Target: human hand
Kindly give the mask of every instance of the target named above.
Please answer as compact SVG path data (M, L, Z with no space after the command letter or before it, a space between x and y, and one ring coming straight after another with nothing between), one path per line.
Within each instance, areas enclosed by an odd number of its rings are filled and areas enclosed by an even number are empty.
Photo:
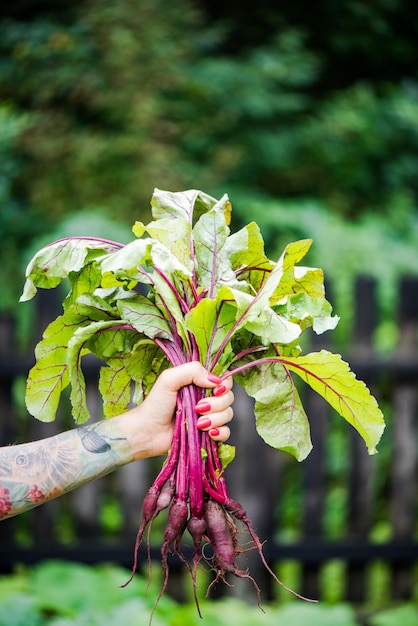
M197 360L183 365L164 370L158 378L149 394L142 404L133 411L139 412L143 426L149 430L149 435L152 439L152 450L149 455L165 454L171 445L173 434L173 417L176 406L177 394L181 387L192 383L202 388L212 389L212 395L204 398L196 406L196 412L201 415L197 422L197 426L202 430L207 431L212 438L217 441L226 441L231 433L227 424L233 417L232 405L234 398L232 390L232 378L228 377L222 380L212 375Z

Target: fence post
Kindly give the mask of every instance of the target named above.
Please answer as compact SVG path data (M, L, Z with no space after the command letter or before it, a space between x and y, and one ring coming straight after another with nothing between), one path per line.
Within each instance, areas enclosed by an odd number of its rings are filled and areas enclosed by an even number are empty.
M304 496L303 507L302 532L304 538L309 542L314 542L323 536L323 518L325 502L326 484L325 455L325 443L329 414L329 407L324 399L311 389L305 389L306 397L305 408L310 424L311 439L313 446L312 450L303 463L303 492ZM301 593L306 597L313 599L319 598L321 594L320 587L320 575L322 564L317 562L311 563L307 562L302 565ZM316 350L326 347L328 342L327 337L312 334L311 349Z
M353 429L350 434L351 447L350 454L348 493L348 532L350 540L354 541L367 538L370 530L372 515L372 465L371 458L363 441L359 434ZM352 339L353 346L351 351L366 359L373 354L373 335L376 326L377 316L376 280L367 276L360 276L356 281L354 289L355 312ZM351 562L347 563L347 587L346 594L349 601L360 602L365 600L367 585L367 568L366 563Z
M394 411L391 489L391 521L395 540L409 540L413 539L416 519L417 450L417 417L418 397L416 380L398 380L393 399ZM398 349L398 353L405 360L416 357L418 345L418 277L406 277L400 282L399 301L399 327L400 331ZM392 574L393 597L400 599L411 597L413 586L413 573L411 564L399 562L393 564Z

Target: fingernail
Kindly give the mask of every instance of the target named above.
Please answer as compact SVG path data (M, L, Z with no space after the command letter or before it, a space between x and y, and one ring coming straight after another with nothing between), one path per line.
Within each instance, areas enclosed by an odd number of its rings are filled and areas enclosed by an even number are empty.
M218 428L213 428L209 431L209 435L212 437L218 437L220 432Z
M226 392L226 386L222 384L214 390L214 396L219 396Z
M211 426L212 422L210 419L206 418L199 418L197 421L197 426L198 428L203 430L208 428Z
M220 383L222 379L219 377L211 373L208 373L207 378L208 378L210 382L219 384Z
M211 407L212 406L208 403L203 401L200 401L195 407L196 412L201 413L205 413L210 411Z

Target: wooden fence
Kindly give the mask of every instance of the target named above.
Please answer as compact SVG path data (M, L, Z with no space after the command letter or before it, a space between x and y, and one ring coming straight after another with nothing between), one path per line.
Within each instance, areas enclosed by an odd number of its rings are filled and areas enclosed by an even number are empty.
M314 448L307 460L299 464L288 455L271 449L256 435L251 402L241 389L237 388L231 442L236 445L236 458L227 471L231 495L242 502L265 544L264 551L269 562L281 573L285 564L292 563L298 572L297 591L314 599L325 596L324 570L331 562L339 566L341 584L340 599L356 602L369 600L372 567L383 568L386 578L385 596L396 599L412 599L417 593L418 539L417 509L418 499L417 453L418 391L418 278L406 276L399 284L397 312L398 338L397 349L383 357L374 350L373 336L379 313L376 282L364 276L355 283L357 308L354 317L351 348L344 356L356 374L372 389L385 413L387 427L377 456L370 457L361 438L315 394L305 390L304 403L311 425ZM64 558L88 563L113 562L130 568L142 499L157 469L156 460L138 462L34 510L0 523L0 573L10 572L17 563L31 564L47 558ZM20 354L16 348L13 318L3 317L0 322L0 444L31 440L51 435L72 425L64 409L56 422L44 425L26 415L22 407L24 380L34 357ZM246 555L250 569L260 584L264 600L277 597L277 587L262 567L255 552ZM48 292L38 299L37 337L56 311L52 295ZM171 593L179 599L184 598L184 568L173 558L170 563L173 570ZM96 372L94 367L86 372L92 413L100 419L100 404L96 391ZM236 584L227 592L248 597L250 593L246 582ZM322 347L326 336L313 339L313 350ZM151 554L158 560L158 547L156 543ZM141 553L141 562L146 562L145 548Z

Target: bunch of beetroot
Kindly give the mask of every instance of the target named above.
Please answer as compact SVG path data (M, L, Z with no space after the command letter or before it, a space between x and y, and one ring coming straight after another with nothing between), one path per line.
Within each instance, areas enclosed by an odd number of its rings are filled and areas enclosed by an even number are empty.
M266 257L261 233L254 222L235 233L230 233L231 204L226 196L218 201L197 190L175 193L156 190L151 201L153 220L146 226L138 221L132 229L137 238L126 245L90 237L75 237L57 241L39 251L28 265L26 282L21 301L34 297L37 287L52 288L66 280L70 290L63 302L63 313L49 325L36 349L36 362L27 380L26 403L32 415L46 421L54 420L62 391L70 385L73 417L78 424L89 418L82 365L82 356L93 352L104 364L100 371L99 387L106 417L118 414L144 398L163 369L197 359L218 377L230 375L255 399L256 430L268 444L303 460L311 450L309 423L291 374L295 373L320 394L362 435L370 453L374 453L384 427L383 417L373 396L339 356L324 350L303 355L298 341L307 327L318 333L334 328L337 322L325 297L322 270L298 265L312 243L309 239L290 243L275 263ZM223 470L233 457L233 447L216 443L197 428L195 406L205 392L191 384L178 393L173 442L167 458L145 498L136 544L133 574L136 569L138 548L157 515L167 508L167 523L160 553L165 574L161 595L165 590L169 574L168 554L177 553L191 573L196 598L196 571L201 560L207 561L215 572L210 588L229 573L251 580L259 594L256 581L236 564L240 552L254 547L270 573L277 580L264 558L260 541L241 505L229 496ZM193 542L193 558L186 559L182 540L186 534ZM245 531L251 542L240 545L238 529Z
M227 573L251 580L257 591L258 601L261 595L256 582L247 571L239 569L235 560L243 550L239 545L237 522L246 527L252 541L252 546L247 544L245 550L256 548L265 566L274 578L283 586L265 560L262 550L262 544L241 504L229 496L224 474L224 470L218 454L218 445L204 432L200 432L196 426L197 416L194 407L202 390L192 385L180 390L175 420L175 429L172 447L162 469L151 486L144 500L141 521L137 536L132 577L137 567L137 554L146 529L163 509L168 509L166 528L161 549L162 563L165 575L160 595L165 591L169 576L168 555L170 551L179 556L191 572L197 609L200 610L196 592L196 579L197 567L202 559L209 564L216 576L208 589L208 593L218 580L224 580ZM182 552L182 540L187 528L193 544L193 560L190 564ZM209 543L213 553L208 557L203 547Z

